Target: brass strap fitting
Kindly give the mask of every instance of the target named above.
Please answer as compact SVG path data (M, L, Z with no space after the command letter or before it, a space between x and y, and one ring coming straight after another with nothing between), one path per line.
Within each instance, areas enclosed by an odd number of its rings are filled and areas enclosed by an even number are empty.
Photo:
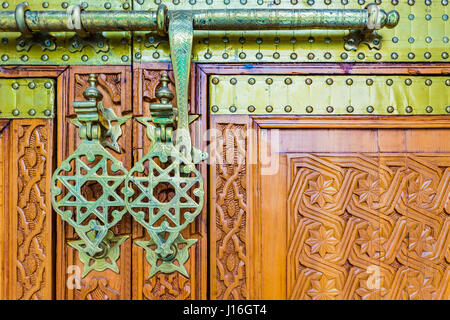
M168 30L167 25L167 11L168 11L167 7L163 4L162 4L158 6L156 16L157 32L160 36L164 36L167 35Z
M28 27L25 20L25 12L29 10L30 10L29 6L27 2L22 2L16 6L15 13L14 18L15 16L16 25L18 30L25 36L31 36L32 34L31 30Z
M71 25L77 34L82 38L88 37L88 33L83 27L81 19L81 13L83 9L80 5L76 5L70 8L70 21Z

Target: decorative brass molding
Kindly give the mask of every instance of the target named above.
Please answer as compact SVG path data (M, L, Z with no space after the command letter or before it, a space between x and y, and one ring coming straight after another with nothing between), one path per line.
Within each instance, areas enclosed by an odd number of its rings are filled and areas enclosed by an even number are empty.
M267 115L273 114L298 115L329 115L333 114L360 115L439 115L450 114L450 77L442 76L387 76L376 75L372 76L354 75L268 76L262 75L212 75L209 80L209 104L211 114L244 114Z
M0 118L54 118L55 91L55 84L53 79L41 78L19 78L15 79L11 78L0 79L0 95L2 98L2 104L0 107Z

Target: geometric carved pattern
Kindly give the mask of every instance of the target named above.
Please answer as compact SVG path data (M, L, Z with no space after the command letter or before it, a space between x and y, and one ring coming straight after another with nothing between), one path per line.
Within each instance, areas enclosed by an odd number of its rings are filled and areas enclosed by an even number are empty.
M248 299L247 266L247 245L246 241L247 207L247 192L246 188L247 170L247 163L246 154L247 150L246 131L247 126L238 124L217 124L216 128L218 132L217 142L224 148L217 152L218 157L215 172L216 182L215 193L218 197L215 204L216 228L216 261L212 262L216 264L216 294L215 299L223 300L234 299Z
M46 183L50 177L48 175L48 168L51 164L51 150L49 150L50 128L45 120L23 121L14 121L13 128L13 137L17 153L14 159L18 159L12 165L17 167L13 169L17 176L17 197L16 201L17 227L17 252L11 254L16 254L16 290L15 299L49 299L51 270L47 269L51 248L47 245L51 239L51 232L48 228L51 217L51 209L50 204L47 200L48 187Z
M289 156L290 173L288 207L288 221L287 294L289 299L449 299L450 267L450 155L380 154L298 154Z

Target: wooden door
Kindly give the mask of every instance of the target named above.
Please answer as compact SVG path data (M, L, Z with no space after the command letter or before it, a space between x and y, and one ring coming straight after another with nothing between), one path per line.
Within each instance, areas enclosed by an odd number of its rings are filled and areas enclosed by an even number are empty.
M450 163L450 124L448 116L367 116L370 112L348 115L348 105L352 106L352 112L372 104L376 107L383 103L382 86L366 95L364 86L355 95L347 92L348 83L368 83L373 86L389 70L380 68L378 78L371 69L356 70L353 74L329 73L331 68L313 70L320 76L311 76L311 66L294 67L291 73L270 66L254 68L250 76L238 66L233 70L204 66L204 72L210 75L209 88L210 125L215 137L214 152L216 164L210 166L210 233L211 297L218 299L377 299L450 299L449 181ZM324 97L319 89L307 87L318 80L339 86ZM299 83L291 94L299 99L286 100L284 84L280 85L281 81L288 84ZM323 112L321 116L307 115L310 106ZM303 109L304 115L287 115L294 108ZM441 92L445 107L448 101L448 89ZM431 77L436 83L447 78ZM428 100L428 105L436 106L436 101ZM412 81L423 82L412 76Z

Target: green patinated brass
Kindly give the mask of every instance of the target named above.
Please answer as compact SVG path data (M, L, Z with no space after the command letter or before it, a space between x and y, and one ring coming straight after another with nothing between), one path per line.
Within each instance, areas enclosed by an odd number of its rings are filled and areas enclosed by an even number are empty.
M53 209L74 228L80 239L69 244L79 250L79 256L85 267L83 276L92 270L102 270L109 268L118 273L116 262L119 256L119 246L127 237L115 237L110 228L117 224L126 212L126 208L120 192L127 173L121 162L115 159L104 147L109 147L116 151L120 152L117 140L121 135L121 125L126 121L128 117L117 117L112 109L104 108L101 101L102 95L96 87L98 78L92 73L89 78L89 86L83 93L87 101L77 101L73 103L77 117L73 122L79 129L79 135L82 141L78 148L56 169L53 175L51 192ZM94 187L98 192L84 192L85 188ZM88 197L88 193L95 193L92 200ZM117 122L111 126L111 121ZM94 264L90 261L94 259Z
M190 136L184 130L182 136L177 132L172 133L174 128L182 130L182 118L185 122L186 127L195 118L187 116L187 101L178 100L178 109L174 109L170 103L173 95L168 89L169 77L165 72L161 79L162 85L156 94L162 103L150 105L151 117L142 117L136 119L147 127L147 135L152 144L148 153L134 165L126 177L125 200L127 209L137 222L144 226L150 236L149 241L139 241L138 244L146 250L146 257L151 267L149 278L158 272L169 273L177 271L187 277L189 276L184 264L188 258L188 249L198 240L194 239L184 239L180 233L202 212L204 199L203 178L194 165L206 158L206 153L200 153L199 157L193 157L195 148L191 146ZM175 79L179 81L177 88L185 88L187 78L178 78L181 72L185 77L188 61L183 60L179 66ZM160 193L165 190L172 194L171 198L161 199ZM181 138L190 140L188 145L177 143ZM179 58L175 54L174 61Z
M4 78L0 80L0 96L2 100L2 104L0 106L0 118L9 118L13 119L24 118L54 118L55 90L55 84L53 79L43 78Z

